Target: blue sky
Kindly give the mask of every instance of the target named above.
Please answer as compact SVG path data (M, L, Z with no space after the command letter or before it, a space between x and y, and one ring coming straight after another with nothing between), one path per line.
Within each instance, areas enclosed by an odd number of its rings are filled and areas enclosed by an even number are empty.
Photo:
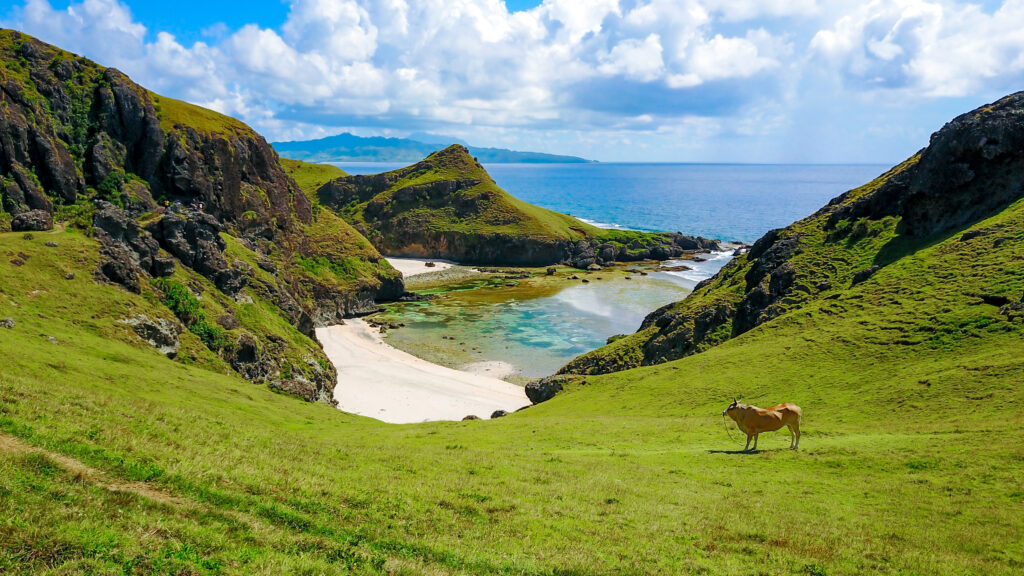
M573 154L608 161L817 162L897 162L925 145L931 132L956 115L1024 87L1024 0L965 2L953 0L443 0L275 0L256 2L101 0L16 0L0 10L0 22L122 70L149 88L242 118L271 140L316 138L344 131L365 135L449 134L479 145Z

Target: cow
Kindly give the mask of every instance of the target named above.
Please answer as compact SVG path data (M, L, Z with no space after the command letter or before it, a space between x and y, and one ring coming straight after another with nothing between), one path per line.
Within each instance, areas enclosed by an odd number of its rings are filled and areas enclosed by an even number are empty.
M740 431L747 435L747 442L743 452L750 452L750 443L752 438L754 442L753 450L757 451L757 441L760 433L778 430L787 425L791 433L791 442L790 449L797 451L800 437L800 424L802 413L801 408L791 403L784 403L766 409L740 404L740 400L734 400L723 412L723 416L728 415L735 421Z

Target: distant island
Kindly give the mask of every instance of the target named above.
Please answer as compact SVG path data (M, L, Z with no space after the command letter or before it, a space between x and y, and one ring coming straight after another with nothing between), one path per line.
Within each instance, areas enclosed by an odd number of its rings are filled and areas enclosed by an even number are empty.
M471 146L457 139L426 135L418 139L378 137L362 137L346 133L315 140L270 143L279 154L287 157L308 162L417 162L429 155L452 144L465 144L472 155L481 163L589 163L594 161L578 157L543 153Z

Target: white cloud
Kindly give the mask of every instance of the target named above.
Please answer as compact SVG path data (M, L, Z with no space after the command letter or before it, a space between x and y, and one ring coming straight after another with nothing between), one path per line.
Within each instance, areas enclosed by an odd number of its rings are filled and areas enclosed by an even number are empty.
M535 10L548 18L559 23L571 43L577 43L588 34L595 34L601 31L604 20L611 15L620 15L619 0L545 0L541 6Z
M762 31L745 38L728 38L717 35L709 41L695 47L689 64L690 72L705 81L729 78L746 78L779 65L778 61L761 53L755 39L766 40L768 35Z
M806 77L828 78L853 101L860 95L899 91L901 102L922 102L1015 88L1024 80L1024 0L1007 0L995 13L961 0L679 0L546 0L534 9L509 14L503 0L290 0L280 27L215 25L202 32L203 41L187 45L161 30L147 30L119 0L73 0L60 10L46 0L25 0L1 22L121 70L152 89L240 116L270 138L320 136L336 127L362 127L367 131L428 130L499 137L504 129L545 131L553 127L593 134L592 142L613 131L674 129L693 135L695 125L716 127L699 132L707 137L781 129L788 121L784 110L796 102L821 110L829 96L810 91ZM756 106L757 120L744 119Z
M978 5L924 0L880 1L876 0L841 16L831 27L819 31L810 42L811 51L830 66L838 68L849 85L868 90L896 89L929 97L960 97L993 85L1003 88L1021 80L1024 67L1020 56L1024 51L1024 3L1020 0L1008 0L995 13L987 14Z
M664 66L662 58L662 48L659 35L652 34L643 40L633 39L624 40L619 43L607 54L599 55L598 59L602 62L598 68L600 72L609 75L621 75L644 82L650 82L661 76Z

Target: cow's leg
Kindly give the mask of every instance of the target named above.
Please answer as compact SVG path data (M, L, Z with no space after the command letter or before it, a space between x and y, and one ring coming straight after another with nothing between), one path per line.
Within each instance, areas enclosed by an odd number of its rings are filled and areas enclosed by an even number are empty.
M796 433L794 424L788 424L789 431L791 432L791 442L790 449L796 449Z
M793 447L794 450L798 450L800 438L801 434L799 426L799 422L797 422L794 427L795 427L795 443Z
M759 435L759 433L755 433L753 437L754 437L754 444L753 451L757 451L757 446Z
M753 436L752 434L748 433L747 436L747 441L745 446L744 451L745 452L749 451L750 443ZM755 443L755 447L756 449L756 445Z

